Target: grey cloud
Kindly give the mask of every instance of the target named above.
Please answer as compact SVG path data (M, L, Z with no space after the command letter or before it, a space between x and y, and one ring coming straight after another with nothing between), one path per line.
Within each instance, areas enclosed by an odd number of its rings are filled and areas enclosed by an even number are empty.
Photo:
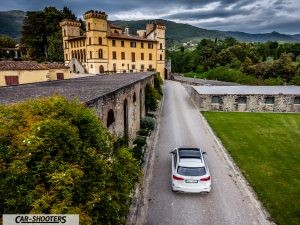
M110 19L116 19L120 14L128 20L132 19L134 14L144 15L146 20L149 15L180 22L189 22L193 25L208 29L228 30L250 32L254 33L261 32L269 32L274 30L287 33L300 33L300 5L299 0L276 0L272 1L262 0L205 0L42 0L9 0L3 1L0 6L0 10L7 10L18 9L28 11L40 10L49 5L61 8L66 5L80 18L84 12L88 10L93 9L104 11L108 14ZM220 2L219 6L210 10L204 10L200 13L194 13L195 9L200 9L212 3ZM209 22L218 17L218 21ZM179 9L185 9L181 13ZM171 10L177 9L176 12Z

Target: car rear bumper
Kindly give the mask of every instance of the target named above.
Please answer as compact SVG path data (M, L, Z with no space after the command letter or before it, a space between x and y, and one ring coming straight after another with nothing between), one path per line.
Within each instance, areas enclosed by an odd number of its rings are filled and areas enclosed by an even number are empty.
M179 186L180 185L176 186L173 182L172 187L173 191L183 192L188 193L193 193L210 192L211 190L211 185L204 186L200 187L195 187Z

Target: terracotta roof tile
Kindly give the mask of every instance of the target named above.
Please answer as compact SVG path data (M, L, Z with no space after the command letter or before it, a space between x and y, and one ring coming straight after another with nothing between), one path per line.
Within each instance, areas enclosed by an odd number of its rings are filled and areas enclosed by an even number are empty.
M70 68L63 64L57 63L39 64L38 62L32 61L0 61L0 71L9 70L44 70L53 69L66 68Z

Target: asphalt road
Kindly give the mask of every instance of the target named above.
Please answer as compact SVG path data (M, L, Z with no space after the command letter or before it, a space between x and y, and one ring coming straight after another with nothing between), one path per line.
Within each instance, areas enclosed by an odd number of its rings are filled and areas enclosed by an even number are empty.
M254 203L245 190L236 183L234 176L230 170L229 165L214 139L212 134L207 128L206 124L198 111L192 103L184 87L179 83L172 81L166 81L164 98L158 139L153 158L153 171L149 181L148 194L146 195L147 207L144 207L145 215L142 224L151 225L240 225L270 224L260 209ZM199 147L207 152L206 158L209 166L212 177L212 191L208 194L192 194L172 193L170 179L171 175L171 155L168 153L177 146L194 146Z

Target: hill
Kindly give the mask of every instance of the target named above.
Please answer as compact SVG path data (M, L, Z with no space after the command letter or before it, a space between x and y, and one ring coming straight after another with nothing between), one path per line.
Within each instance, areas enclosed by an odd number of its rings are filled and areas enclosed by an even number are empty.
M188 24L178 23L166 20L158 19L156 22L164 23L167 27L166 35L167 43L181 43L193 40L198 41L204 38L216 39L214 38L222 39L226 37L231 36L235 38L240 41L253 42L280 41L278 42L300 42L300 34L291 35L278 33L278 32L267 33L257 34L251 34L243 32L222 31L205 29L193 26ZM25 18L27 12L16 10L11 11L0 11L0 35L6 35L11 37L16 40L20 40L23 19ZM145 29L146 24L155 21L153 20L143 20L131 21L117 20L112 22L122 27L128 25L132 34L136 34L136 31L140 29Z
M26 12L18 10L14 10L12 11L0 11L0 35L4 35L9 36L16 40L19 40L21 35L21 31L24 18L25 18Z

